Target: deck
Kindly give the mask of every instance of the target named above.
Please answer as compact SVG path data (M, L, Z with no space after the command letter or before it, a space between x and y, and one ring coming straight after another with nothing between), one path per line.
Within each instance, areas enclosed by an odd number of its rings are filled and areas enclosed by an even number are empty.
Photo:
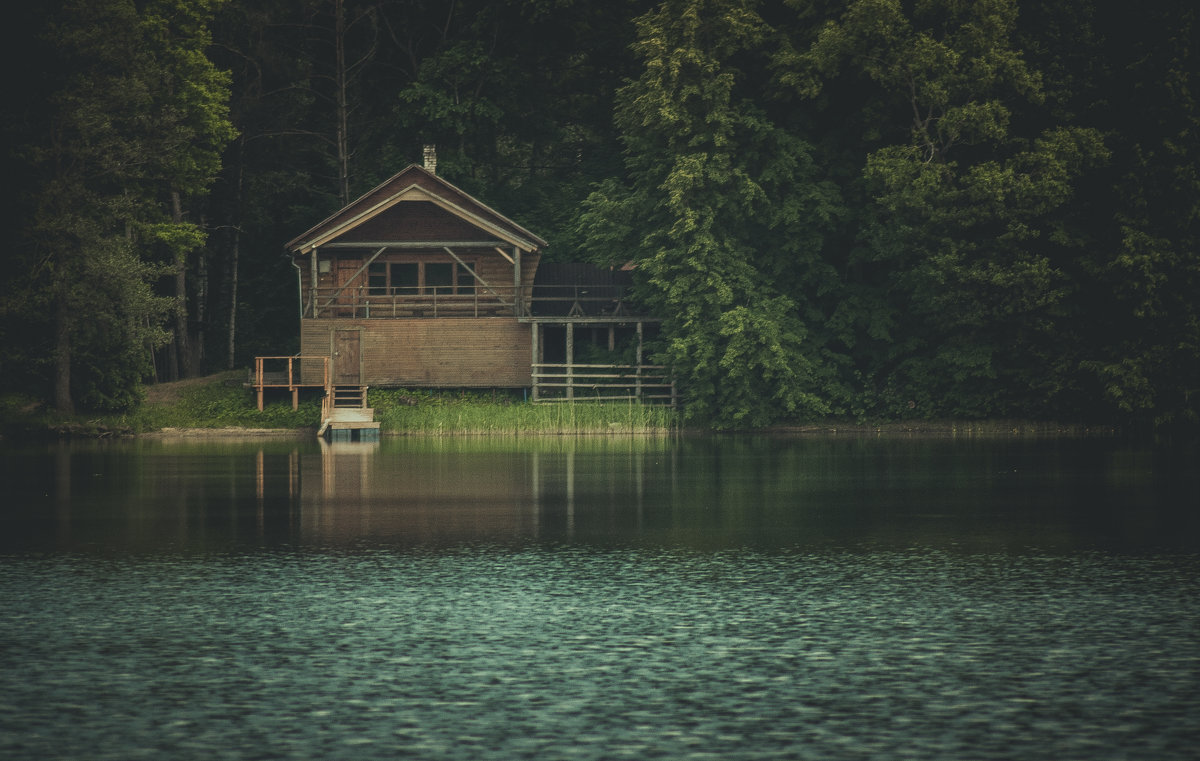
M294 355L278 357L256 357L250 385L256 392L258 410L263 411L265 391L269 389L287 389L291 392L293 410L298 409L298 393L303 388L324 389L318 436L329 435L330 441L378 441L380 424L374 421L373 410L367 406L367 385L335 385L332 381L329 357L309 357Z

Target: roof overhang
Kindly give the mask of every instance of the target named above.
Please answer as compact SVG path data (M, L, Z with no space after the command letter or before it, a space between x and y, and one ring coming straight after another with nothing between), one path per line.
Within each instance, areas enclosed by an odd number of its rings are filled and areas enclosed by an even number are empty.
M538 242L517 234L478 215L438 193L413 183L353 216L307 239L299 239L288 245L293 255L302 255L324 246L343 246L347 244L337 242L337 238L399 204L409 202L429 202L469 223L495 239L485 242L490 247L501 245L514 246L528 252L539 249ZM371 244L393 247L440 247L443 243L436 241L406 241L391 243L383 242Z

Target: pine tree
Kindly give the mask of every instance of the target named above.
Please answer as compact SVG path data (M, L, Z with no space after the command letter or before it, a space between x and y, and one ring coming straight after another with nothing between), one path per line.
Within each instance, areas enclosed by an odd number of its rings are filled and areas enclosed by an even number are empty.
M46 69L44 101L36 104L21 149L20 171L29 188L28 213L15 258L22 270L21 285L10 292L6 318L17 319L30 342L8 349L37 364L39 331L44 331L53 359L45 368L58 409L70 413L78 404L90 409L125 409L138 401L140 382L150 374L151 352L168 338L162 322L172 304L154 293L151 284L166 272L155 261L154 248L160 245L194 248L203 237L195 225L170 222L170 190L199 195L217 167L213 152L229 129L220 109L222 80L203 63L203 20L213 3L157 3L141 9L132 0L68 1L45 8L40 36ZM181 18L195 36L195 44L174 46ZM204 141L205 129L215 136L211 144ZM218 103L214 110L204 111L205 104Z

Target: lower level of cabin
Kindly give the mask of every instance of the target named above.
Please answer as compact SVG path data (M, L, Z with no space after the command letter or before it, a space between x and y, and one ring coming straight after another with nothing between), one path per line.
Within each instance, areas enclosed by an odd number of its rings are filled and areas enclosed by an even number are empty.
M668 367L645 364L643 345L647 330L656 334L659 322L654 318L632 317L611 318L582 316L574 317L468 317L417 319L304 319L301 323L301 352L292 356L257 357L249 385L256 390L260 410L267 390L289 390L296 409L300 388L323 388L335 408L341 394L360 394L359 407L366 408L365 388L437 388L526 389L534 402L594 400L634 400L675 405L677 399Z
M518 388L531 386L532 341L529 327L510 317L442 317L433 319L380 320L376 319L305 319L301 321L301 356L331 356L332 383L378 387L411 387Z

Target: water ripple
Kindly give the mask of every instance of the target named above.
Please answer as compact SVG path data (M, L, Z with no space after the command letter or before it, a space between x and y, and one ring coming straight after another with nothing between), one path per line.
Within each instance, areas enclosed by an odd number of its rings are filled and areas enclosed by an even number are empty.
M1200 737L1200 559L1193 555L1138 556L947 553L943 551L786 552L607 549L565 546L506 550L486 546L448 552L262 553L110 559L68 555L0 557L0 668L0 754L7 758L412 758L422 759L793 758L1190 758Z

